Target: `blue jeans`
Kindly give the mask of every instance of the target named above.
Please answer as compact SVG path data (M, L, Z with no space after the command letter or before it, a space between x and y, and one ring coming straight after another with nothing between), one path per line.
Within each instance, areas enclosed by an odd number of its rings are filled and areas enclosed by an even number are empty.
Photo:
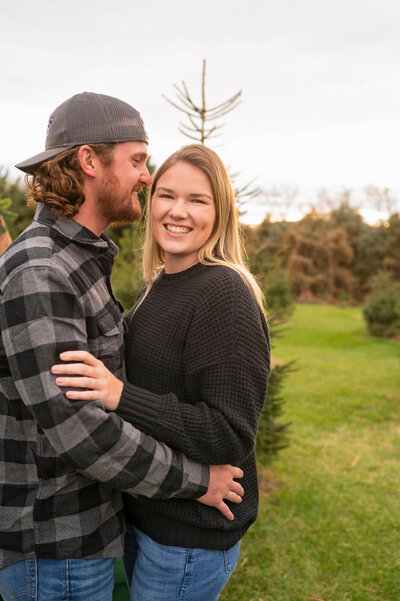
M227 551L218 551L162 545L156 542L139 530L129 525L126 537L124 563L127 579L131 584L131 601L216 601L231 575L237 563L240 549L240 541Z
M115 561L114 557L105 559L30 559L17 562L0 570L0 593L5 601L111 601L114 582L113 568Z

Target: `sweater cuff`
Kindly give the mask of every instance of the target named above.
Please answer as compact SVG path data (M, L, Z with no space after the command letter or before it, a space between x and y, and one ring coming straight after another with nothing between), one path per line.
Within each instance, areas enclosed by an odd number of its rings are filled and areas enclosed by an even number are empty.
M160 396L129 383L124 383L124 385L119 404L116 412L120 417L133 425L140 430L142 429L146 431L158 420L161 411L160 402Z

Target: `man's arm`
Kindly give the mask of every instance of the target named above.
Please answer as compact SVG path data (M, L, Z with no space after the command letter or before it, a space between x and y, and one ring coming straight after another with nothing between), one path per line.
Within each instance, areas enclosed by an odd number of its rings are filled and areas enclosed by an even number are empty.
M209 468L191 461L181 454L173 451L167 446L144 434L112 413L106 413L101 402L77 403L68 401L60 388L55 385L49 366L56 362L60 352L73 348L88 349L83 308L72 287L63 273L51 265L22 268L10 278L3 290L0 312L0 325L12 378L20 396L28 410L32 414L54 450L65 462L89 477L104 482L117 489L150 497L168 498L172 496L194 498L206 494L209 481Z

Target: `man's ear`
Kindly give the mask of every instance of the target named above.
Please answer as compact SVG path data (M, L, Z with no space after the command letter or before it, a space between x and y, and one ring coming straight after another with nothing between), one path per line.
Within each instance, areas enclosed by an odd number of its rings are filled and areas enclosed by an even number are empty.
M91 146L87 145L82 145L78 151L78 158L82 171L87 175L92 178L96 177L96 172L97 174L99 164L99 160L98 156L94 151Z

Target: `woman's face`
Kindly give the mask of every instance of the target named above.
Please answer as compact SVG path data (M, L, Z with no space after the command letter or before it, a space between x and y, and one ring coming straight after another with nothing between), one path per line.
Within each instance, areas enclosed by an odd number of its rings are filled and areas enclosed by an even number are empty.
M155 239L164 252L166 273L174 273L185 270L198 261L198 253L210 236L215 222L216 214L211 185L205 173L200 169L186 162L179 162L167 170L158 180L152 199L151 210L151 219L152 231Z

